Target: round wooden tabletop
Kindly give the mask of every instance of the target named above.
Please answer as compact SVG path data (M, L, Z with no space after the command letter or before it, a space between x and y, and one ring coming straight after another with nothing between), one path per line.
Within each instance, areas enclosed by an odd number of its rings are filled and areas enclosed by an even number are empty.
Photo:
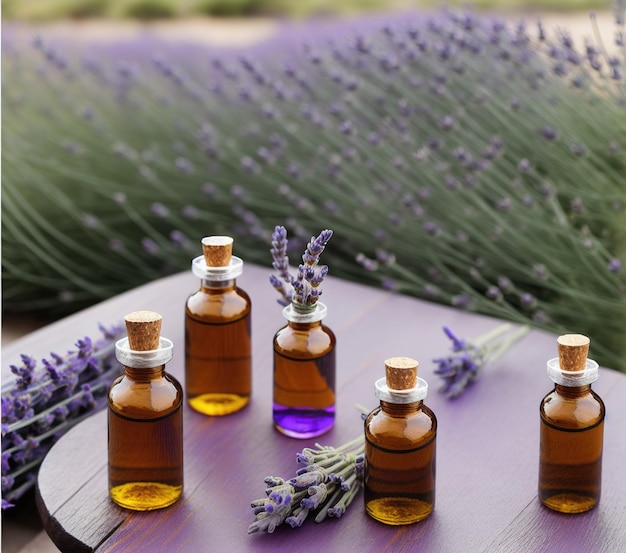
M279 434L272 427L272 341L275 331L286 323L268 280L269 269L247 265L238 282L252 297L253 398L244 411L225 417L206 417L184 406L185 488L182 500L164 511L131 512L115 506L108 497L106 413L100 412L76 426L51 449L41 468L38 481L38 505L48 533L62 551L135 552L264 551L306 551L543 552L618 552L626 542L626 479L622 468L626 453L626 375L604 368L593 387L605 401L607 411L603 471L603 496L597 509L581 515L567 516L548 511L537 500L539 437L539 401L553 386L546 374L546 360L556 356L556 336L533 330L497 363L484 369L478 381L456 400L448 400L436 391L440 385L432 360L447 353L451 343L441 330L445 324L466 339L496 327L501 321L332 278L324 282L324 301L330 310L325 322L337 335L337 419L334 429L315 440L295 440ZM433 515L421 523L403 527L387 527L366 516L361 494L342 517L318 524L307 520L301 528L279 527L274 534L247 535L247 526L254 520L249 502L263 496L265 475L292 477L297 469L296 453L315 442L335 446L363 434L363 423L356 404L375 408L374 381L384 375L384 359L394 356L407 356L420 360L420 375L431 384L426 403L438 417L436 503ZM163 315L162 335L174 341L174 357L166 369L184 381L184 302L199 282L190 272L155 281L39 330L2 350L6 363L19 359L19 352L39 356L68 347L85 334L97 335L97 323L111 324L133 310L155 310Z

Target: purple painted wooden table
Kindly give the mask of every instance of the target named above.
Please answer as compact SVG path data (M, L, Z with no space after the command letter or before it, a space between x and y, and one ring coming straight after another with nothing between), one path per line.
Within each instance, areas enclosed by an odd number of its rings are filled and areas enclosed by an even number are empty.
M247 535L246 530L253 518L249 503L263 495L265 475L291 477L296 469L295 453L316 440L294 440L278 434L271 425L272 335L285 322L268 281L268 269L248 265L238 283L249 292L253 302L254 385L252 403L242 412L223 418L209 418L185 408L185 491L182 500L166 510L145 513L124 511L109 500L107 490L106 413L100 412L68 432L50 451L40 470L37 501L48 533L63 551L131 552L269 551L305 551L542 552L618 552L626 548L626 375L603 368L594 389L604 398L607 409L603 471L603 495L598 509L582 515L564 516L543 508L536 497L538 463L539 401L553 387L546 375L546 359L556 356L556 336L533 331L493 366L487 368L478 382L456 401L448 401L439 394L431 360L448 352L449 342L440 329L446 324L468 339L492 328L501 322L331 278L325 284L324 299L330 310L326 321L338 337L338 413L335 428L316 441L335 446L362 433L362 420L354 405L376 406L373 382L384 374L383 359L401 354L421 360L420 375L431 383L427 403L438 416L437 495L434 514L422 523L404 527L387 527L366 516L360 495L341 519L329 519L319 525L309 520L301 528L279 527L274 534ZM183 322L185 298L199 285L196 278L187 273L153 282L35 332L2 351L6 362L17 360L20 352L41 356L69 345L85 334L97 335L97 322L110 323L137 309L157 310L164 316L163 335L173 340L176 349L167 369L183 380L184 341Z

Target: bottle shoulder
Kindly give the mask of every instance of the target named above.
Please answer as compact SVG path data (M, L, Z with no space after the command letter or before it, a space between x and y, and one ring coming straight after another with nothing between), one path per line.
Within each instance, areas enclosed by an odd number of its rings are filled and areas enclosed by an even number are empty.
M210 289L202 287L188 297L186 304L186 316L207 322L227 322L237 320L250 314L251 310L251 301L247 293L242 289L236 286L232 288L223 290L217 289Z
M543 399L540 405L540 414L543 421L549 424L562 427L576 429L584 428L596 425L604 419L605 413L605 407L603 401L593 390L589 390L585 393L580 395L568 394L567 395L560 393L555 389L548 393Z
M402 414L403 409L395 407L392 414L381 407L374 409L365 420L365 434L368 441L373 442L382 447L388 447L392 449L406 449L424 446L436 437L437 429L437 420L435 414L427 406L423 405L417 410L406 409L406 413Z
M183 395L182 386L175 377L166 373L160 378L148 380L137 381L125 375L120 377L114 381L109 390L108 399L109 407L112 411L128 417L146 419L158 418L166 415L178 409L182 404Z
M332 330L324 325L319 324L313 325L308 328L303 328L307 325L299 325L297 328L287 325L278 330L274 337L274 350L278 353L297 357L301 355L308 356L312 355L317 356L321 356L333 352L336 344L336 338Z

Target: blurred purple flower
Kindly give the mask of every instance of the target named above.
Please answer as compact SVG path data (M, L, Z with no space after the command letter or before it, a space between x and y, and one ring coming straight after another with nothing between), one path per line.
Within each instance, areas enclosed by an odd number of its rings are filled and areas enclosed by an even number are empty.
M608 271L616 273L620 271L622 266L622 262L621 260L617 258L612 258L608 265Z

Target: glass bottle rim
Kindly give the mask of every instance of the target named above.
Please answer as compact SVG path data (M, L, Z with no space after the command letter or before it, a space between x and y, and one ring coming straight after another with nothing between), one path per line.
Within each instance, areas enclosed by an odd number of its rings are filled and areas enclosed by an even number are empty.
M310 323L319 321L326 317L327 313L327 307L324 303L317 301L313 308L305 312L299 311L294 307L293 303L291 303L285 307L282 312L284 318L291 322L298 323Z
M202 255L193 259L191 266L193 274L203 280L216 281L225 281L234 279L240 276L243 272L243 261L240 257L232 256L229 266L219 267L213 267L207 266L204 256Z
M124 366L132 368L154 368L165 364L171 360L173 356L173 344L171 340L163 337L159 339L159 349L143 351L132 350L130 347L128 337L117 340L115 347L115 352L117 360Z
M561 369L558 356L547 361L547 373L550 379L556 384L568 387L578 387L588 385L598 380L599 376L599 367L598 363L591 359L586 360L585 370L579 371L565 371Z
M427 397L428 389L428 383L423 379L417 376L416 386L412 388L404 390L398 390L390 389L387 385L385 376L377 380L375 384L375 397L380 400L390 403L403 404L413 403L422 400Z

